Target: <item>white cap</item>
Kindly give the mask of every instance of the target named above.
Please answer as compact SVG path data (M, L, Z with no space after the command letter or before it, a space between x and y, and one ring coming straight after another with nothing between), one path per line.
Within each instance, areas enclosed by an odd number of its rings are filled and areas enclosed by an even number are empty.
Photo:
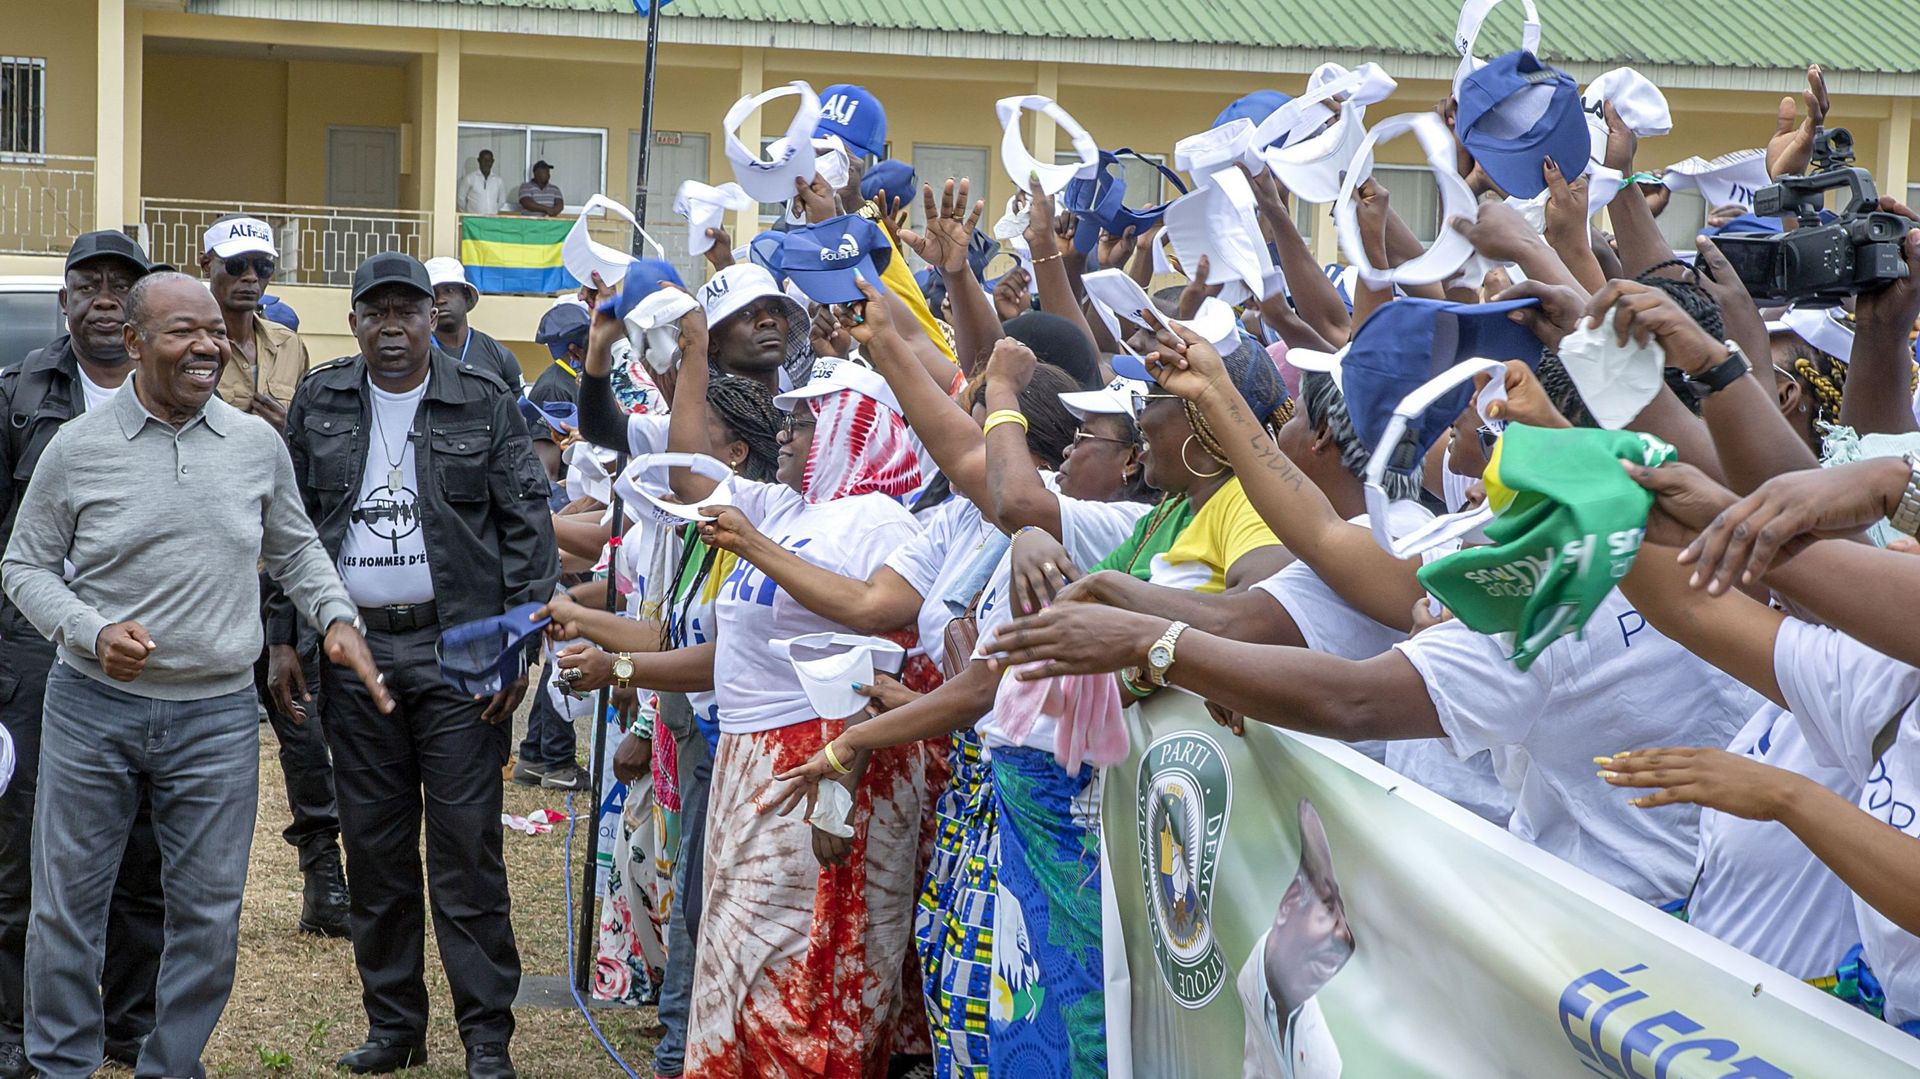
M1790 307L1782 315L1778 324L1783 329L1793 333L1811 346L1832 356L1843 363L1849 363L1856 332L1844 319L1845 309L1840 307L1826 309ZM1774 332L1775 323L1768 323L1769 333Z
M1770 185L1772 181L1767 172L1764 149L1756 148L1728 153L1710 160L1692 157L1667 167L1662 176L1662 183L1672 191L1698 189L1709 210L1722 205L1739 204L1751 210L1755 192Z
M465 288L477 303L478 291L468 280L465 274L464 266L458 259L442 256L426 260L424 265L428 272L431 286L436 289L445 284L457 284Z
M1224 124L1180 139L1174 146L1173 159L1175 169L1189 172L1203 183L1214 172L1243 162L1256 171L1264 165L1251 143L1256 126L1250 118L1238 117Z
M1592 161L1597 165L1603 163L1609 132L1604 113L1604 105L1611 103L1623 124L1639 138L1657 137L1671 133L1672 117L1667 100L1655 84L1633 68L1621 67L1607 71L1590 82L1582 93L1582 105L1589 126Z
M1457 216L1471 221L1477 216L1478 203L1456 169L1454 135L1439 116L1429 111L1389 116L1366 135L1357 151L1342 183L1334 214L1342 253L1358 269L1360 278L1371 284L1432 284L1451 278L1476 252L1466 235L1443 224L1435 241L1421 255L1388 270L1371 266L1361 241L1353 195L1360 183L1373 175L1375 143L1411 131L1420 143L1441 195L1442 222Z
M1275 268L1258 223L1254 196L1247 178L1238 168L1228 167L1213 173L1208 183L1168 204L1164 216L1165 228L1181 264L1190 277L1197 272L1199 259L1205 255L1209 264L1207 284L1235 284L1221 295L1230 302L1263 295L1267 277Z
M1232 307L1210 296L1190 320L1167 319L1154 309L1151 298L1124 270L1107 269L1084 275L1082 281L1089 299L1116 342L1124 341L1125 334L1119 323L1120 318L1146 328L1149 315L1165 323L1182 326L1208 342L1224 357L1238 348L1239 326Z
M806 332L807 311L785 292L767 269L752 262L739 262L722 269L698 289L697 297L705 314L710 328L716 328L725 320L763 297L776 296L789 305L788 316L790 321L797 320L801 331Z
M624 322L628 342L641 356L648 368L657 375L676 367L679 356L679 319L701 305L691 294L676 288L663 287L647 295L626 315Z
M1052 99L1041 95L1020 95L1000 99L996 104L996 112L1003 129L1001 161L1018 190L1031 190L1032 176L1037 175L1042 188L1048 195L1059 195L1075 177L1092 177L1098 168L1099 149L1095 140L1077 121ZM1020 116L1023 110L1038 111L1051 118L1069 139L1078 162L1060 164L1038 161L1025 145L1020 130Z
M802 80L741 98L728 110L723 121L726 153L740 187L760 203L782 203L794 197L796 179L811 181L818 168L810 140L820 117L820 104L814 90ZM799 105L786 133L780 153L765 157L746 146L739 136L739 129L749 115L769 102L785 96L798 96Z
M854 690L853 684L872 685L876 670L897 675L903 667L906 653L902 646L882 638L839 633L821 633L768 642L778 651L786 653L812 709L823 719L842 719L862 713L871 701Z
M616 451L595 446L584 440L575 440L562 455L567 464L563 485L570 500L589 498L610 506L613 480L610 470L618 456Z
M1475 48L1479 32L1487 16L1501 0L1465 0L1457 20L1454 43L1462 58L1454 77L1453 88L1456 98L1466 78L1485 64L1475 56ZM1537 55L1540 47L1541 27L1539 16L1533 0L1522 0L1524 12L1520 50ZM1499 55L1512 50L1500 49L1494 54Z
M275 245L273 228L264 221L253 217L237 217L214 222L204 231L202 251L223 259L246 253L259 252L277 258L278 252Z
M581 284L591 284L593 274L598 274L604 286L617 286L623 280L627 267L635 261L629 253L608 246L592 239L589 229L589 218L597 211L601 211L627 223L655 253L655 257L666 260L665 250L637 222L632 212L624 205L601 194L594 194L586 203L562 242L562 265Z
M1261 143L1263 160L1287 189L1308 202L1329 203L1338 197L1343 176L1365 135L1364 119L1367 106L1386 99L1397 87L1396 81L1376 64L1368 63L1350 71L1333 64L1324 65L1315 72L1308 92L1282 106L1256 134L1256 140L1271 131L1276 139L1290 125L1297 138L1276 149ZM1298 137L1313 117L1332 107L1338 110L1331 125L1307 137Z
M707 230L721 227L727 212L750 209L757 204L737 183L728 182L715 187L696 180L686 180L681 185L674 200L673 212L685 218L688 224L688 254L701 256L712 247L713 239L706 235Z
M851 162L843 142L837 135L812 137L810 144L815 156L815 174L835 191L845 188L851 177ZM796 208L793 191L786 198L785 220L791 225L804 225L808 223L805 215ZM769 157L778 157L786 152L788 140L784 137L769 144L766 152Z
M725 463L705 454L673 453L658 453L634 457L613 484L613 493L638 510L650 504L655 522L677 527L687 521L702 521L708 518L699 512L700 507L729 506L734 504L733 472ZM715 481L716 485L712 492L695 506L666 501L665 496L673 494L668 471L676 467L688 468L696 474Z
M883 376L860 362L832 357L815 357L807 383L776 395L773 399L776 406L784 411L791 411L800 401L846 391L854 391L879 402L897 413L901 412L897 398Z
M1147 383L1121 376L1117 376L1099 390L1063 392L1058 396L1066 409L1083 422L1097 415L1125 415L1136 418L1141 401L1150 390Z

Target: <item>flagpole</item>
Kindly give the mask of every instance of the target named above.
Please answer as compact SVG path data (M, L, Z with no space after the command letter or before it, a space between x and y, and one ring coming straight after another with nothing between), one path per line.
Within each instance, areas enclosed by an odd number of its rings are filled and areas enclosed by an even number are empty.
M608 712L612 701L610 687L598 691L591 741L589 780L590 801L588 811L594 837L591 856L584 860L581 879L574 977L574 986L582 995L590 991L598 950L597 890L602 792L601 780L605 763ZM666 0L636 0L636 6L645 1L647 20L640 138L636 166L636 193L633 211L637 225L631 240L631 253L636 259L647 255L641 231L647 220L647 174L653 140L653 110L660 11ZM605 610L616 611L618 600L616 581L621 550L618 530L610 540ZM617 523L624 520L621 497L616 493L611 496L610 519ZM617 454L613 475L624 473L628 457L624 452ZM613 842L618 842L617 828Z

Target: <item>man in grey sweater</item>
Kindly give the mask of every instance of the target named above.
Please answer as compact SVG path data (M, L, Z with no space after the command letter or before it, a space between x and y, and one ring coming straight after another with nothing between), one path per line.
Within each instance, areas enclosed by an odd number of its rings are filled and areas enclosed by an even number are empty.
M354 671L384 711L391 707L343 586L304 511L286 450L271 426L213 397L228 351L221 312L205 289L188 276L168 272L144 276L129 293L125 342L135 368L132 390L64 425L49 443L24 497L0 569L0 587L59 652L46 687L39 804L33 836L33 899L25 967L34 994L25 1032L28 1063L46 1079L90 1077L102 1057L101 946L113 878L140 793L148 793L161 850L167 938L158 983L155 1030L141 1051L140 1075L204 1075L199 1058L232 989L238 922L258 793L257 715L251 668L262 647L257 566L262 562L302 615L324 630L328 660Z

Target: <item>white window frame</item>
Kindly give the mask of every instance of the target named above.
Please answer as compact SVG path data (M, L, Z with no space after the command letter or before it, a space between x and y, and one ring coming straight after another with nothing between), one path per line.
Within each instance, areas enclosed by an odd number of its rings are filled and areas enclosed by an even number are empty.
M11 81L24 69L30 86L28 103L15 102L9 114L0 116L0 135L9 135L17 129L25 112L32 113L25 121L32 146L9 148L0 141L0 162L42 164L46 156L47 127L46 122L46 59L41 57L0 56L0 79Z
M585 192L578 202L571 201L575 193L562 186L562 191L570 200L562 206L563 211L577 214L584 208L587 197L604 192L606 184L609 129L548 124L462 120L458 124L459 128L519 131L523 138L523 158L529 166L536 160L531 151L531 144L535 133L590 134L598 136L600 145L599 164L600 181ZM519 206L509 193L508 213L519 213ZM527 177L523 177L519 183L527 182Z
M1376 176L1385 173L1409 173L1416 174L1424 180L1432 182L1432 170L1426 165L1410 165L1376 164L1373 171ZM1444 200L1436 195L1435 204L1435 219L1432 224L1433 237L1421 240L1423 248L1428 247L1438 238L1440 229L1445 228L1444 213ZM1396 207L1395 212L1400 213L1402 220L1418 239L1422 230L1413 221L1407 220L1403 211L1405 207Z

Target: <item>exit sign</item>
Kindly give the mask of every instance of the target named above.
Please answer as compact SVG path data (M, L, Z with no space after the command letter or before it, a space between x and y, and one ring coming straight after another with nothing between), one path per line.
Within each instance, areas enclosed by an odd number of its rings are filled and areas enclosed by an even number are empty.
M654 141L656 145L676 146L682 143L682 133L677 131L657 131L654 136Z

